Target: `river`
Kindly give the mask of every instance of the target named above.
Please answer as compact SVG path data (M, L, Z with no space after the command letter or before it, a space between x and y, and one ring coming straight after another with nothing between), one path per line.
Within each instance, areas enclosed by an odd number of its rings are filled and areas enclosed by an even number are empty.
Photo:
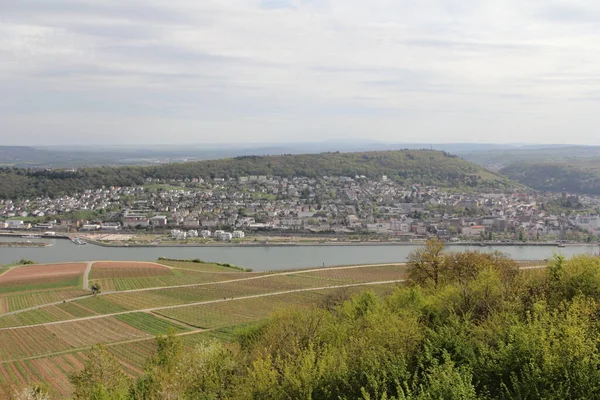
M84 261L90 260L153 261L160 257L183 259L200 259L213 262L225 262L260 271L292 269L310 267L395 262L404 262L411 251L418 246L396 245L312 246L308 245L298 246L214 247L104 247L90 244L84 245L76 245L65 239L42 239L43 242L52 243L51 247L29 248L0 248L0 265L8 264L23 258L42 263ZM557 253L570 257L577 254L593 254L598 252L598 245L576 245L560 248L553 246L456 246L448 245L446 250L453 251L475 250L483 252L498 250L517 260L538 260L548 258ZM0 238L0 241L22 241L22 238Z

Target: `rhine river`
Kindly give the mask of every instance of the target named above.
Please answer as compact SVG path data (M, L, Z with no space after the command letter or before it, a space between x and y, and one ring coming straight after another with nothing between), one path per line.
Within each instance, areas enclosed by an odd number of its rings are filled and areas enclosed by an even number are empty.
M279 246L223 247L105 247L90 244L84 245L76 245L69 240L59 239L42 239L42 241L53 245L49 247L29 248L0 248L0 265L8 264L23 258L40 263L69 262L93 260L138 261L154 261L160 257L183 259L193 259L198 258L205 261L229 263L257 271L280 270L311 267L396 262L404 262L411 251L419 246L413 245L348 245L344 246L324 245ZM575 245L559 248L555 246L457 246L447 245L446 250L453 251L476 250L482 252L500 251L517 260L539 260L548 258L557 253L568 257L578 254L597 254L599 249L598 245ZM0 238L0 241L24 241L20 238Z

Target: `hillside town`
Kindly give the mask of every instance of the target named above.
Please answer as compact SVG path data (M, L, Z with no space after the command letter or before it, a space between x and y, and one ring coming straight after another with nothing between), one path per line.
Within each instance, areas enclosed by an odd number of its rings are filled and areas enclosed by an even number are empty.
M200 179L162 181L150 178L144 186L90 189L72 196L0 201L0 228L9 231L32 230L48 232L168 233L174 241L200 238L224 241L239 240L255 233L268 234L349 236L362 235L398 240L409 240L436 236L446 240L500 241L505 240L534 241L538 240L595 241L600 233L600 198L559 193L460 193L436 187L418 186L402 187L384 176L377 180L360 177L285 178L265 176L244 176L238 178L206 180Z

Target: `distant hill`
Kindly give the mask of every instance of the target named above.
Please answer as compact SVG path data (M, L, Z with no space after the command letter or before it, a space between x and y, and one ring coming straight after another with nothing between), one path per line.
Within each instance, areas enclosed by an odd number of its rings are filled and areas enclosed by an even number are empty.
M348 176L363 175L373 178L379 178L383 175L404 184L422 184L467 190L506 189L518 186L505 177L445 152L426 150L401 150L352 153L329 153L302 155L263 156L244 156L235 158L144 167L106 167L81 169L75 172L59 170L54 171L40 170L4 169L0 171L0 197L9 198L41 196L39 195L59 196L91 188L106 186L126 186L143 184L147 178L171 179L200 178L235 178L248 175L263 175L289 177L298 176L317 177L328 176Z
M567 163L579 162L582 160L594 160L600 158L600 146L560 145L543 145L535 146L531 145L527 146L508 148L482 148L480 149L474 148L467 150L457 150L455 153L467 160L478 164L488 169L495 170L499 170L512 164L529 163L552 163L556 162Z
M537 190L557 192L565 190L569 192L587 194L600 195L600 160L596 159L589 159L585 160L566 162L525 162L515 163L501 169L500 172L505 175L514 180Z
M408 149L414 150L425 149L444 151L458 155L465 159L495 170L526 157L529 160L542 161L550 159L554 160L563 155L575 154L585 156L582 152L586 146L497 144L459 143L387 143L372 141L348 140L344 141L329 140L320 142L286 143L270 143L205 144L125 145L104 144L93 146L89 145L35 146L0 146L0 166L11 166L27 168L73 168L134 165L155 165L173 162L187 162L228 158L251 155L316 154L327 152L345 152L386 151ZM600 152L600 147L595 149L597 157Z

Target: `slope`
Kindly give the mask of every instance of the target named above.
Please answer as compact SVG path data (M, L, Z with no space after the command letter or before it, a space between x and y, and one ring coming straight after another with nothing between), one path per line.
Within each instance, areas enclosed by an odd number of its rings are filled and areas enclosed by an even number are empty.
M347 176L364 175L371 178L379 178L383 175L407 185L414 184L436 185L449 188L492 189L505 189L518 186L501 175L488 171L477 165L445 152L426 150L402 150L392 151L345 153L338 152L306 155L246 156L229 159L203 161L199 162L170 164L148 167L112 167L90 168L74 171L61 171L9 169L0 169L0 198L18 198L36 196L59 196L104 186L126 186L143 184L147 178L171 179L212 178L235 178L247 175L260 175L290 177L296 176L317 177L328 176Z
M576 193L597 195L600 194L600 160L596 159L589 159L585 160L564 162L524 162L511 164L499 171L514 180L537 190L559 192L564 190L568 192Z

